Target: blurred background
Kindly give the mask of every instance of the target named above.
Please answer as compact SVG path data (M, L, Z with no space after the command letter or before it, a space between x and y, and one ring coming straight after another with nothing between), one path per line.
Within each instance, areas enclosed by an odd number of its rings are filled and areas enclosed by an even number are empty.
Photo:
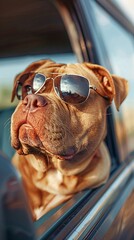
M37 60L50 58L56 61L62 62L77 61L72 51L71 47L63 22L54 2L50 1L34 0L25 0L21 1L15 0L11 1L7 0L6 1L2 0L0 3L0 70L0 108L4 108L10 106L11 92L12 87L15 76L22 71L32 62Z
M51 58L59 62L73 62L77 61L75 56L72 51L72 50L64 25L56 7L55 1L29 0L25 0L21 1L15 0L10 1L8 0L0 0L0 109L10 106L11 91L13 83L14 78L19 72L23 71L26 66L30 63L39 59ZM122 10L128 17L134 23L134 0L113 0Z

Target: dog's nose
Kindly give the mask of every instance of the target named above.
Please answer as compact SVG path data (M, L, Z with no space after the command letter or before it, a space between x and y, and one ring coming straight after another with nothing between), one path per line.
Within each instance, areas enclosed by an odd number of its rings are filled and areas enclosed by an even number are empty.
M31 112L35 111L40 107L45 107L43 106L47 105L47 100L42 96L34 94L30 94L26 96L23 101L23 105L25 106L25 110L29 110Z

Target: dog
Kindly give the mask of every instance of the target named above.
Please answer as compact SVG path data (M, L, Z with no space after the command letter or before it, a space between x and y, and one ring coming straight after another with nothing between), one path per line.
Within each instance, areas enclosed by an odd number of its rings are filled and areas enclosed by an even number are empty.
M90 63L62 64L56 63L51 60L41 60L31 64L21 73L15 77L12 95L12 102L16 95L20 101L11 118L11 144L16 151L12 162L21 174L27 194L34 221L38 219L47 212L70 198L76 193L88 188L95 188L105 183L109 177L110 169L110 156L106 145L104 141L107 131L106 121L107 109L114 100L117 111L121 104L126 97L128 92L128 84L126 80L115 75L111 75L104 67Z

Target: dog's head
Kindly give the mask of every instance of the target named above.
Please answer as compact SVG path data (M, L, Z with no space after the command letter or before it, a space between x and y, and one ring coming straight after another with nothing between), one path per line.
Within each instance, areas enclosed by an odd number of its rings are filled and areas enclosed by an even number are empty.
M73 163L77 167L82 159L90 158L94 153L106 134L106 111L108 107L114 99L117 110L127 94L127 81L116 76L112 76L104 67L88 63L66 64L58 64L50 60L43 60L32 64L23 72L15 78L13 91L12 102L16 94L21 99L12 117L11 132L11 142L13 147L17 150L19 154L24 154L33 159L33 166L40 171L45 171L50 166L51 158L55 162L55 166L59 166L56 162L60 161L65 162L73 167ZM70 86L72 86L72 90L70 90ZM75 170L76 173L80 170ZM72 79L69 79L70 75Z

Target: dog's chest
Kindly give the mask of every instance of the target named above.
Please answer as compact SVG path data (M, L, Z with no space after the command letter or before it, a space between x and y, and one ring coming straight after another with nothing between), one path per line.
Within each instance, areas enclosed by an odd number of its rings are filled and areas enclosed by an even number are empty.
M58 170L53 168L46 171L46 172L42 174L38 172L34 173L32 180L35 186L41 190L44 191L46 191L53 194L69 194L73 192L74 192L76 186L78 182L78 177L76 176L65 176Z

